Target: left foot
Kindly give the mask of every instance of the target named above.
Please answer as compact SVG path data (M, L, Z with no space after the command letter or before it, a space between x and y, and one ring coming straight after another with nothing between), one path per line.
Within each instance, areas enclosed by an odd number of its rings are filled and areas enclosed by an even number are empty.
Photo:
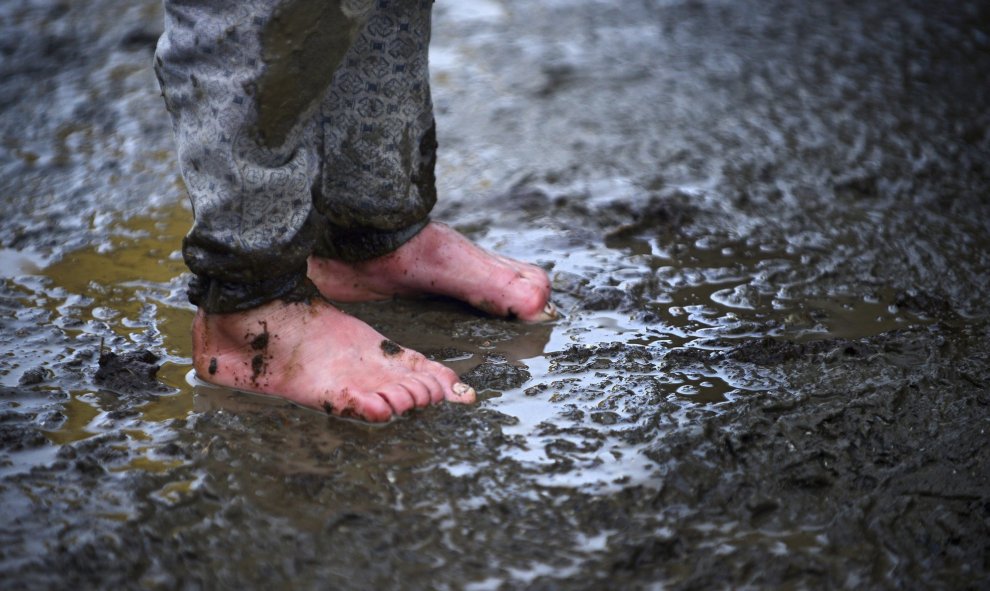
M392 342L366 324L338 310L316 296L310 303L275 300L250 310L225 314L208 314L200 309L193 322L193 363L198 377L216 385L278 397L335 415L356 417L371 421L387 421L392 417L445 400L460 403L474 403L476 392L461 382L451 369Z
M426 228L395 251L384 256L356 263L313 257L309 259L308 275L325 297L333 301L348 302L388 299L397 296L410 296L431 294L453 297L493 315L518 318L524 321L537 322L555 318L558 314L549 299L551 290L548 276L541 268L491 253L474 244L454 230L443 224L431 222Z

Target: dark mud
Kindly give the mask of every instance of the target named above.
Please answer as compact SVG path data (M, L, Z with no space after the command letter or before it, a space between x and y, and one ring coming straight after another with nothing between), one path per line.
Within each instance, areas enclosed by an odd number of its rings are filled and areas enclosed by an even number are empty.
M391 341L387 339L381 341L380 346L382 351L385 356L394 356L399 354L403 351L402 347Z
M171 392L169 388L157 380L157 374L161 366L158 362L160 357L148 350L141 349L120 354L109 351L101 352L98 361L98 367L94 375L94 382L103 388L122 394L139 393Z
M462 380L477 391L490 390L500 392L517 388L529 381L531 376L525 368L509 363L506 357L500 354L487 354L483 356L483 361L472 369L461 376Z
M436 214L491 249L537 262L550 270L563 319L545 326L489 319L454 302L436 299L348 306L394 342L452 366L483 398L477 406L440 405L375 428L271 400L190 384L188 279L176 251L189 220L171 151L171 136L149 63L161 17L158 4L63 4L37 0L5 3L0 10L0 155L0 588L234 587L495 589L710 588L986 588L990 583L990 328L986 304L990 282L990 12L979 2L596 2L584 0L437 3L431 61L438 122L440 203ZM115 387L97 374L123 359L133 389Z

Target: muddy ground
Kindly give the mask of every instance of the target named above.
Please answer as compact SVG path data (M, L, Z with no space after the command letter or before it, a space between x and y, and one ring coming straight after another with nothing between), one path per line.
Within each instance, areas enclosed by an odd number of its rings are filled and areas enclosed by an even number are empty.
M644 0L618 3L589 0L439 2L431 58L441 148L439 217L497 251L539 262L551 271L563 320L527 327L485 317L442 299L349 307L397 342L446 361L483 393L478 406L438 406L380 428L337 420L273 401L189 384L187 277L176 249L190 217L171 151L170 127L149 66L162 15L156 2L9 0L0 14L0 588L153 588L548 589L765 587L806 588L985 588L990 585L990 330L986 303L990 272L990 12L982 2Z

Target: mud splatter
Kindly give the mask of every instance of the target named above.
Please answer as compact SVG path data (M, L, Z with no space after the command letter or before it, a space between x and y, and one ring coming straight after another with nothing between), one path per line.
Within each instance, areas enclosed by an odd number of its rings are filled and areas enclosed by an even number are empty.
M257 386L259 376L267 373L267 362L270 357L268 354L268 348L270 337L267 326L267 321L258 321L262 328L262 332L258 334L249 333L246 337L251 339L249 343L252 350L260 351L251 358L252 380Z
M264 355L260 353L252 357L251 363L252 373L252 381L257 383L258 377L266 372L267 366Z
M251 348L255 350L266 350L268 346L270 336L267 327L267 321L260 321L259 324L262 325L262 332L253 337L250 343Z
M381 340L380 347L381 349L386 356L395 356L403 352L403 348L392 341L387 339Z
M215 375L215 374L217 370L217 360L214 356L210 361L208 369L208 371L210 375Z
M267 348L269 341L269 334L266 332L256 336L250 343L252 349L257 350L262 350Z

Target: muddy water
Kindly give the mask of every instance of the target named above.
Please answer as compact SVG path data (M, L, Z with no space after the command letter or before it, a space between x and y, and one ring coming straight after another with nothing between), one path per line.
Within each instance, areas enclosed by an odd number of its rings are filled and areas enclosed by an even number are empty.
M336 420L274 400L203 386L189 379L187 276L176 250L190 219L171 154L168 123L148 64L161 17L157 3L64 5L34 0L3 4L2 18L0 295L0 587L294 587L488 589L512 588L809 587L981 587L988 584L990 458L985 443L990 423L990 335L985 304L990 266L990 87L990 15L977 3L880 3L652 2L613 4L591 1L437 3L431 59L441 147L439 217L491 249L537 262L550 270L562 320L532 327L484 317L457 303L436 299L355 305L348 308L396 341L446 362L482 393L474 408L439 406L381 427ZM157 380L145 379L149 364L136 360L113 391L96 377L100 354L136 355L142 349L158 356Z

